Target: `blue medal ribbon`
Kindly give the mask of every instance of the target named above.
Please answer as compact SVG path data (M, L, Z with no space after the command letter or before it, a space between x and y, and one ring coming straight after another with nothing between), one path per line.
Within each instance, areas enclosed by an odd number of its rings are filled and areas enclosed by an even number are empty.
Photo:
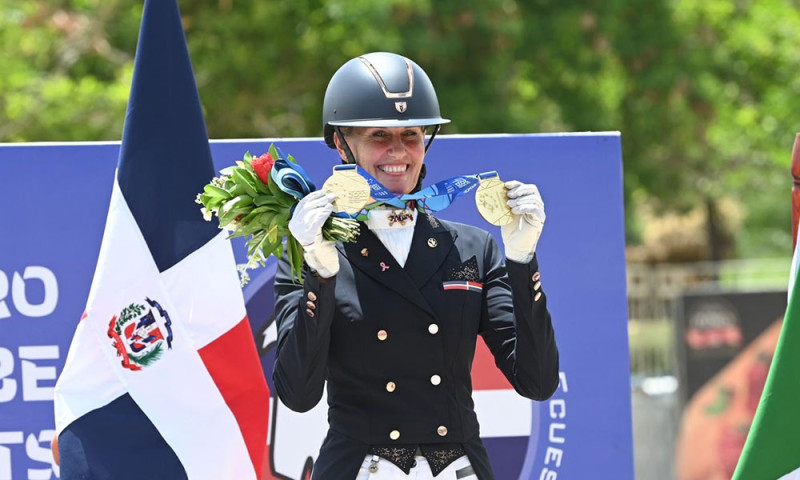
M374 202L370 203L360 212L354 215L350 215L343 212L333 214L339 217L363 220L367 218L371 209L381 205L389 205L396 208L405 209L410 201L415 201L418 210L425 212L437 212L446 208L459 198L478 186L480 179L498 176L496 171L487 172L476 175L464 175L452 177L438 182L421 190L417 193L400 195L395 194L390 191L365 170L357 165L349 164L334 167L335 170L350 170L355 169L368 183Z

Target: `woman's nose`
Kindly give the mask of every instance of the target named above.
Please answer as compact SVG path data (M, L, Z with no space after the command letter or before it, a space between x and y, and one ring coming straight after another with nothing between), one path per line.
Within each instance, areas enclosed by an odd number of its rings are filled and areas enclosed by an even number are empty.
M405 154L405 145L403 139L401 135L392 135L389 151L390 154L396 155Z

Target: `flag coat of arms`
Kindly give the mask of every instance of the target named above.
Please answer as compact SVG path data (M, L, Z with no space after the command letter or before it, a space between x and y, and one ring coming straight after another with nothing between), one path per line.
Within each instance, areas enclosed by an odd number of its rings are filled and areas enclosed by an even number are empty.
M799 241L795 248L790 281L788 289L789 295L787 307L778 342L764 389L747 439L733 476L733 480L800 480L800 407L800 374L797 369L800 365L800 282L797 281L800 264Z
M267 438L269 394L250 330L232 248L215 223L205 221L194 199L214 174L208 140L176 0L146 0L144 9L119 160L100 253L85 312L78 324L63 371L55 388L55 410L62 479L259 479L263 470Z

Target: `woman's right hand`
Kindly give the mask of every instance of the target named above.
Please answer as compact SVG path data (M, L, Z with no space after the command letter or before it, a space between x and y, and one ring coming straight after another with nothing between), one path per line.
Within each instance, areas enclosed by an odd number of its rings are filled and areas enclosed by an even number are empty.
M336 195L328 193L323 190L319 190L310 193L298 202L288 226L292 235L302 246L304 250L304 258L309 267L315 271L321 278L329 278L337 274L339 270L339 264L338 253L335 247L335 243L324 239L322 233L322 227L333 211L332 203L335 199Z
M308 194L302 199L298 203L289 222L288 228L296 240L304 247L312 245L322 239L322 226L333 211L333 207L332 202L336 199L336 195L327 193L323 190L318 190Z

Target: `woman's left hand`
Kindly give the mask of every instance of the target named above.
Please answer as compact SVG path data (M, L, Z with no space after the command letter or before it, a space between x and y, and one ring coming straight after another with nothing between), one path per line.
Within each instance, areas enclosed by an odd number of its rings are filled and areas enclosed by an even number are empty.
M518 181L509 181L504 183L507 190L508 204L514 217L514 221L501 227L502 236L505 247L506 258L515 262L526 263L532 259L539 239L542 232L546 216L543 200L535 184L524 184Z

